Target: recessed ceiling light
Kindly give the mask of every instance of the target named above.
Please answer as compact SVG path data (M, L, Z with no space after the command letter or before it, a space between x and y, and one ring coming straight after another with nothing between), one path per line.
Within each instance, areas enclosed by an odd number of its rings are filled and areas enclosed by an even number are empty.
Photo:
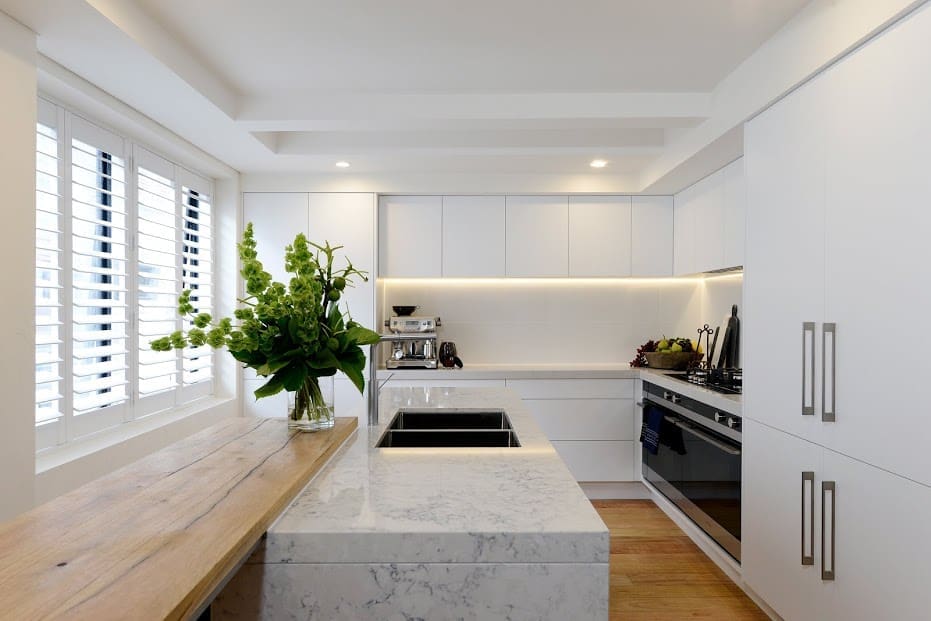
M590 162L590 166L593 168L603 168L607 165L608 161L601 159L595 159Z
M346 168L350 167L350 163L347 161L337 161L335 164L336 167L341 168Z

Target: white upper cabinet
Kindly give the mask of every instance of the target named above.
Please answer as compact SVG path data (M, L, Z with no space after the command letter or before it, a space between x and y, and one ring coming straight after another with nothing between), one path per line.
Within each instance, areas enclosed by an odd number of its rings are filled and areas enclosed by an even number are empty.
M568 196L507 196L506 201L506 273L512 277L568 277Z
M379 274L385 277L438 277L442 275L442 196L382 196L379 201Z
M824 74L830 88L827 119L828 150L826 179L824 321L836 323L836 357L826 353L828 406L836 405L836 422L823 424L822 442L825 446L931 486L931 453L924 449L910 450L903 443L908 438L931 439L931 417L919 390L892 388L922 386L927 379L927 356L931 348L929 313L931 306L931 253L928 248L931 231L931 113L931 10L923 9ZM863 381L863 369L869 369L869 381Z
M673 272L673 259L674 221L673 196L633 196L631 210L631 275L642 277L654 277L671 276Z
M622 277L631 275L631 198L627 196L569 196L569 275L575 277Z
M442 200L442 273L443 277L505 277L505 196L444 196Z
M746 189L743 170L743 160L739 159L675 195L676 224L675 271L677 275L691 274L741 266L744 258L745 235Z
M816 337L824 314L824 137L826 102L823 81L817 79L782 100L747 124L745 131L745 160L749 200L743 316L753 319L742 325L744 388L744 416L816 442L820 421L820 340Z
M317 244L328 240L333 245L344 246L336 252L335 268L345 267L347 257L357 269L367 272L370 281L364 282L357 277L354 287L347 287L343 294L343 301L348 307L353 318L367 327L373 328L375 319L374 305L375 196L369 193L315 193L309 195L309 239Z
M308 233L308 193L243 193L243 215L244 224L252 222L259 260L276 281L286 283L291 279L284 269L284 248L293 241L297 233Z
M744 161L742 157L724 168L724 201L723 264L727 267L744 266L744 261L746 238L746 216L747 194L746 179L744 171Z

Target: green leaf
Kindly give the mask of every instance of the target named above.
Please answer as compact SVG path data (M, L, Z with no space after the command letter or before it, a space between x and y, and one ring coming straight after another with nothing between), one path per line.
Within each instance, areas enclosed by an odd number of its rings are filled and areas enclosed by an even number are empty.
M357 346L352 346L345 352L339 356L339 369L344 372L347 376L359 390L361 393L364 389L364 379L363 370L365 367L366 359L363 351Z
M361 326L352 326L346 332L347 339L359 345L371 345L379 342L380 338L377 333Z
M277 375L270 379L267 383L255 390L254 394L257 399L272 396L280 392L284 387L282 379Z
M304 364L297 362L292 362L276 374L275 377L281 377L285 389L289 391L296 391L302 386L308 375L308 369Z
M339 365L339 361L336 356L330 349L323 348L311 359L306 362L311 369L317 370L333 368L337 368Z
M280 359L278 360L270 360L256 369L257 374L264 376L267 376L275 373L289 364L290 364L291 360L285 359Z

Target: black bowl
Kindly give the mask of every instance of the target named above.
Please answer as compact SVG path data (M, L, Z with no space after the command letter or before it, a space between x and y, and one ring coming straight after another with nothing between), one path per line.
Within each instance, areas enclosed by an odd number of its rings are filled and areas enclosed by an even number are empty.
M401 305L392 306L392 310L399 316L410 316L419 306Z

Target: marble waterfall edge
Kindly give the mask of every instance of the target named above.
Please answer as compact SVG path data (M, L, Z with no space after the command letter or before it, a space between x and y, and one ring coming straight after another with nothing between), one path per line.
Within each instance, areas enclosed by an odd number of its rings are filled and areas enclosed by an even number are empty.
M399 388L382 391L380 426L361 431L303 491L269 531L266 540L218 598L212 610L216 619L567 619L607 619L609 534L592 506L517 396L506 390L485 388ZM506 410L521 443L520 448L374 449L385 425L400 407L431 408L493 408Z

